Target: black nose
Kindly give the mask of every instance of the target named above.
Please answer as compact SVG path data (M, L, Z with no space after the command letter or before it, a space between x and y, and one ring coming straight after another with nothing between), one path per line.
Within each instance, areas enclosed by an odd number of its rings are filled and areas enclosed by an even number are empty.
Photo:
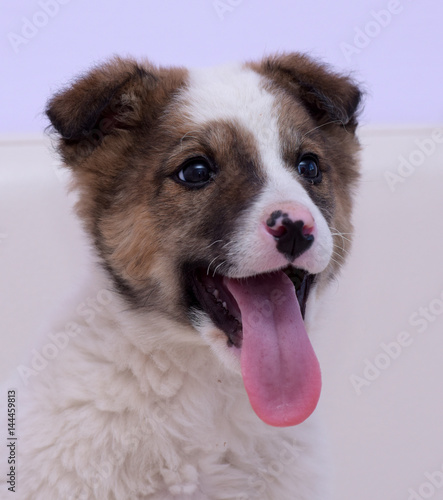
M314 240L314 236L311 234L303 234L304 222L300 220L296 221L295 222L288 218L284 218L281 222L282 229L280 235L274 236L277 241L277 250L281 253L291 262L292 262L298 257L310 248Z

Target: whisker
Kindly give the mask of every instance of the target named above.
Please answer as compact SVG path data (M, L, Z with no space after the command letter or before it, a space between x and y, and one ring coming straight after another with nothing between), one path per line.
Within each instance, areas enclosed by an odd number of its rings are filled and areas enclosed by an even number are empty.
M343 264L341 263L335 259L334 259L331 255L330 260L340 266Z
M303 140L305 136L314 131L325 126L336 123L342 124L343 128L345 125L342 120L333 120L320 125L316 127L315 127L304 134L301 138L301 140Z
M345 255L349 255L349 250L345 249L342 244L341 249L341 250ZM336 250L333 250L333 254L335 254L341 256Z
M218 243L222 242L224 240L217 240L207 246L206 248L209 248Z
M207 273L208 277L209 275L210 266L211 266L213 262L219 258L219 256L216 256L209 264L207 269Z
M354 234L352 232L346 233L341 231L336 228L331 226L330 228L332 231L336 231L337 233L349 235L352 234L350 235Z
M213 277L214 277L216 273L218 268L226 263L226 261L221 262L214 270L213 275Z
M341 259L342 257L342 255L338 252L335 250L333 250L332 255L336 255L340 257ZM344 249L343 248L344 252L348 253L348 251Z
M331 233L333 237L334 236L339 236L344 240L349 241L347 242L351 242L351 239L344 237L342 233Z

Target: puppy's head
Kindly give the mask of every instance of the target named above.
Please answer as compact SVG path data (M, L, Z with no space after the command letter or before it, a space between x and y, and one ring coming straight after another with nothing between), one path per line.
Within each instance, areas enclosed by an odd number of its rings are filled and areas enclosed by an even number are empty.
M348 250L351 228L352 191L358 176L357 160L356 115L361 93L348 78L339 75L297 53L267 58L260 62L205 70L166 69L119 58L93 70L50 101L46 112L59 135L59 150L81 193L78 209L106 269L121 294L133 307L156 311L195 329L195 336L208 343L224 364L241 370L251 404L258 415L272 425L293 425L307 418L317 404L321 384L318 364L308 339L303 320L306 308L310 309L315 293L338 271Z

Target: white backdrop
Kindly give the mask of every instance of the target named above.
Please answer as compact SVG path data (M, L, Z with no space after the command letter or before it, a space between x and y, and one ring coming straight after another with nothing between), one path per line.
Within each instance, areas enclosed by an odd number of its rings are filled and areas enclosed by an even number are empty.
M443 228L441 187L443 182L443 128L362 131L364 175L357 200L355 244L347 266L338 282L324 335L314 341L322 367L324 384L319 411L324 411L335 469L337 500L418 500L422 498L443 499L443 365L442 361L443 345ZM84 259L84 244L77 222L71 215L72 195L66 196L65 175L43 141L0 143L0 277L0 382L9 373L17 373L17 368L29 354L36 331L65 295L74 287ZM404 171L404 160L411 165L407 176L400 175ZM409 488L421 495L414 498ZM433 485L429 478L441 481Z

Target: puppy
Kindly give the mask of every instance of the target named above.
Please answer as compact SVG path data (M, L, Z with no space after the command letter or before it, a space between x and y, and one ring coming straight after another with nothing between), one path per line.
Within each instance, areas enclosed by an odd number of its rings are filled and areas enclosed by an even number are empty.
M355 83L302 55L294 53L267 57L263 61L207 69L159 68L145 62L116 58L86 74L50 100L46 111L58 138L58 150L78 192L77 210L98 261L86 278L84 286L49 326L57 351L38 375L20 373L18 425L20 432L16 498L31 500L247 500L325 500L328 496L323 479L325 471L314 412L321 390L320 368L309 338L322 313L321 303L327 299L328 283L336 276L348 250L353 192L358 176L357 113L361 95Z

